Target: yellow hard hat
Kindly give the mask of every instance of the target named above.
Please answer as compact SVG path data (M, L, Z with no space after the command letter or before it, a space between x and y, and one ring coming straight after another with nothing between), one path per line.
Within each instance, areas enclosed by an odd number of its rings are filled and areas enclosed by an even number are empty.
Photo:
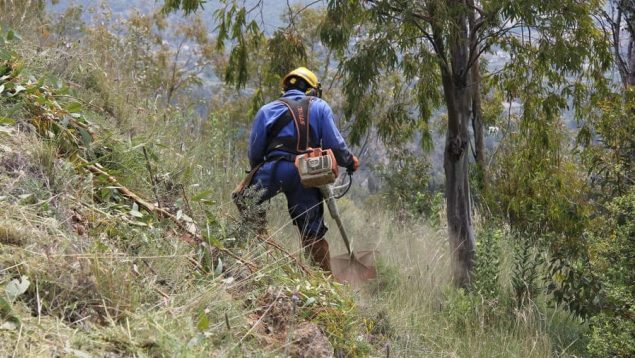
M283 79L282 83L283 88L288 79L294 77L298 77L306 81L309 86L313 88L319 88L320 84L316 75L305 67L299 67L288 73Z

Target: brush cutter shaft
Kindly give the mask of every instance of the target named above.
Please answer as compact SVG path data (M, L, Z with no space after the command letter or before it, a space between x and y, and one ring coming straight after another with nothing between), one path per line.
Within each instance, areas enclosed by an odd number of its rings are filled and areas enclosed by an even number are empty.
M350 242L342 222L340 218L339 213L331 187L329 185L319 186L319 188L327 204L328 209L331 216L335 221L338 227L347 250L349 255L353 258Z

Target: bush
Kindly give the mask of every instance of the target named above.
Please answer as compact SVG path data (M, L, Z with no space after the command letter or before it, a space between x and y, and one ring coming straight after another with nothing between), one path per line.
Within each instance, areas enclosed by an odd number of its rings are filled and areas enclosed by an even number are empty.
M591 319L592 327L591 340L589 344L589 351L596 356L611 356L630 357L635 355L635 302L635 238L635 187L631 187L631 191L620 197L615 198L608 206L606 215L598 218L598 222L591 234L591 254L593 258L591 262L593 271L599 278L601 285L599 305L600 312Z
M375 168L383 181L384 195L389 205L394 209L406 215L412 215L416 216L423 215L431 220L432 223L439 223L438 211L442 208L443 201L443 197L441 193L434 193L429 188L429 174L430 164L419 155L410 150L401 148L399 149L391 149L388 153L388 164L378 166Z
M480 232L478 236L475 268L473 275L473 285L474 291L478 293L484 297L489 299L498 298L500 291L500 284L499 280L501 267L501 241L504 236L504 232L500 229L486 228Z

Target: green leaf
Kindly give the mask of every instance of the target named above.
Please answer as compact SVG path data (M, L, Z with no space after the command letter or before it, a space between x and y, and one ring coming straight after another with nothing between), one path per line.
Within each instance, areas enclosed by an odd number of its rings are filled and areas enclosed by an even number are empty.
M82 106L80 102L71 102L67 104L63 107L69 112L74 113L80 112L82 108Z
M15 34L13 30L9 30L7 33L6 38L7 41L11 41L15 39Z
M5 318L9 317L12 311L11 306L4 298L0 297L0 318L4 319Z
M83 128L79 127L78 130L81 136L83 144L86 148L89 148L91 143L92 143L92 136Z
M216 276L220 276L222 274L223 268L223 263L219 256L218 261L218 263L214 271L214 273Z
M132 207L132 208L129 212L130 215L137 218L141 218L143 217L143 213L140 213L138 204L135 202L133 202Z
M13 119L5 117L0 116L0 125L15 125L16 123L17 122Z
M198 318L197 329L200 331L204 331L208 329L209 327L209 319L204 311L202 311Z
M5 298L0 297L0 322L4 321L0 326L0 330L14 330L18 328L21 323L18 317L13 314L11 304L4 299Z
M303 306L303 307L307 307L313 305L316 301L317 300L313 297L309 297L306 301L304 305Z
M22 276L20 280L16 279L13 280L8 283L5 288L5 293L8 300L11 303L15 301L15 299L27 291L28 287L30 286L30 282L27 276Z

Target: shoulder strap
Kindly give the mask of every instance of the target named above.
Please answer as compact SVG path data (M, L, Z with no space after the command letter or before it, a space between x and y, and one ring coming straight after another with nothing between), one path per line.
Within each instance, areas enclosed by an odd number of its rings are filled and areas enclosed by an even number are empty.
M271 142L268 147L269 151L276 149L282 149L290 152L299 153L306 151L309 145L310 129L310 125L309 110L312 99L309 95L297 101L292 99L283 97L278 99L288 107L287 111L275 121L269 132L269 138L272 138ZM296 134L296 143L291 143L290 138L276 138L280 131L292 120L295 122Z
M304 152L308 147L310 131L309 130L310 127L309 108L311 101L311 97L306 96L298 101L283 97L279 99L282 102L289 108L289 112L293 118L295 123L297 138L297 143L296 148L297 152Z
M284 127L293 120L291 113L287 109L280 117L276 119L272 126L267 133L268 137L272 139L277 137Z

